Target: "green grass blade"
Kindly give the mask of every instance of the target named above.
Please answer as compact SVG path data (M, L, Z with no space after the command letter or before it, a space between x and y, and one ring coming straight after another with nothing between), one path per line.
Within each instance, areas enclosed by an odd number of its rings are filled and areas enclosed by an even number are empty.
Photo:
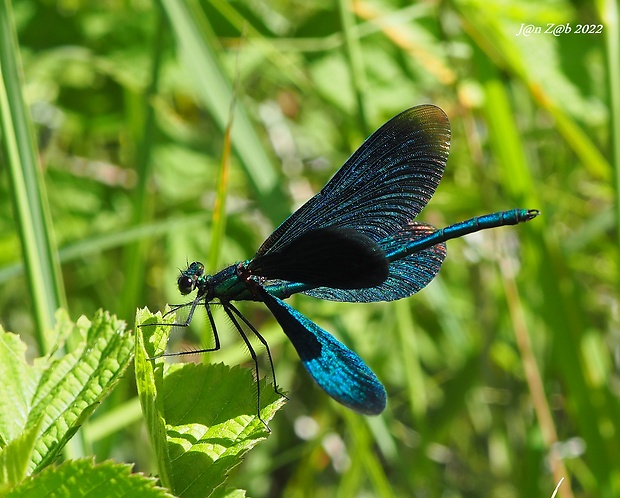
M41 352L47 352L51 346L51 340L48 334L53 327L55 310L62 306L65 300L60 268L55 251L46 189L41 172L33 129L26 104L22 94L22 81L18 43L9 0L1 0L0 5L0 124L3 153L7 162L15 217L23 251L36 327L38 345Z
M358 120L360 130L365 136L369 135L371 131L368 125L365 101L365 95L366 81L363 61L359 38L356 36L354 27L355 23L355 17L351 9L351 3L347 0L338 0L341 24L344 37L347 60L356 103Z
M223 69L212 41L211 29L202 9L193 3L188 4L174 0L160 0L165 13L169 20L176 38L180 57L190 75L195 78L195 88L200 99L213 115L220 128L224 130L228 121L229 106L234 94L233 86ZM235 125L232 134L232 144L241 161L249 182L257 195L263 212L275 222L280 222L282 218L282 206L286 205L276 172L241 103L236 106L234 121Z
M82 428L85 441L91 445L114 434L131 424L142 420L142 414L139 399L135 397L121 404L117 405L102 415L99 415Z
M136 136L140 136L136 158L136 168L138 175L138 183L134 193L134 206L132 226L138 225L151 218L154 204L154 197L148 193L148 182L152 168L151 156L155 140L155 113L152 102L158 91L165 37L163 16L160 15L154 36L152 65L149 86L143 97L142 113L134 120L134 128ZM125 319L129 319L144 286L148 245L146 240L140 240L130 245L127 249L123 266L124 284L122 293L119 300L119 315Z
M373 449L374 442L368 429L366 421L350 411L343 411L344 416L348 426L352 434L353 447L351 449L351 457L355 460L360 460L352 464L354 467L359 465L362 472L359 476L359 481L363 481L367 479L371 484L375 496L383 498L390 498L395 496L385 471L380 462L380 457ZM358 495L363 487L360 482L351 482L348 488L340 489L339 496L354 496Z
M491 78L485 82L486 97L485 102L485 117L489 127L491 145L501 167L502 177L502 185L511 199L521 205L537 204L539 199L532 199L533 185L523 147L515 121L515 117L512 111L503 85L499 79Z
M514 273L508 260L502 259L500 265L509 311L516 340L522 360L524 373L532 399L532 404L534 408L543 440L547 448L551 448L558 443L558 433L550 407L540 369L534 353L523 306L513 277ZM549 457L549 465L556 481L566 478L566 485L564 489L567 498L573 498L571 482L564 463L557 453L551 451Z
M232 134L235 106L237 99L237 91L235 88L230 105L229 112L229 116L224 135L224 141L215 201L212 219L212 232L210 248L208 258L207 272L211 273L216 272L218 268L220 252L225 235L226 221L226 203L230 173L230 161ZM239 62L239 58L237 56L237 66Z
M597 4L600 16L605 28L608 81L610 105L610 125L611 134L610 139L615 183L616 233L620 243L620 7L617 0L599 0Z
M92 256L111 249L122 247L133 242L161 237L173 231L205 224L211 217L209 212L190 214L178 217L172 217L165 220L140 225L121 231L97 235L77 241L61 248L58 253L60 262L65 263ZM13 278L21 276L24 272L24 267L20 262L0 269L0 285Z
M424 384L424 379L423 368L420 361L418 344L416 344L417 334L416 328L411 315L411 309L407 302L402 301L392 304L397 317L397 325L398 337L400 344L401 359L403 363L406 377L407 393L408 399L413 421L422 431L425 424L424 418L429 408L427 393Z

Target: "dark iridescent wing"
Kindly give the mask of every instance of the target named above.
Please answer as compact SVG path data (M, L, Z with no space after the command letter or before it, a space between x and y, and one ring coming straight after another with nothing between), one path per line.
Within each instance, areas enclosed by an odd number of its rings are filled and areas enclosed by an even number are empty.
M377 415L385 409L387 396L384 388L376 376L358 355L339 342L330 334L283 301L267 293L263 288L259 287L257 291L296 349L304 366L319 386L336 401L360 413L368 415Z
M247 267L251 274L272 279L280 279L312 285L345 289L354 289L372 287L382 284L388 276L389 262L383 249L379 244L357 230L331 226L308 231L281 248L256 257L250 261Z
M381 285L373 287L356 289L342 289L326 287L320 287L305 291L304 294L327 300L351 302L368 302L397 300L410 296L423 288L437 275L446 256L446 243L440 243L390 263L388 277ZM391 253L422 239L437 231L433 226L417 222L411 222L406 230L402 230L378 243L389 259Z
M428 202L434 193L443 174L449 153L450 127L448 118L440 108L432 105L421 105L407 110L393 118L372 134L348 160L320 192L308 201L279 226L257 251L256 257L279 251L308 231L331 226L356 230L378 242L406 228Z

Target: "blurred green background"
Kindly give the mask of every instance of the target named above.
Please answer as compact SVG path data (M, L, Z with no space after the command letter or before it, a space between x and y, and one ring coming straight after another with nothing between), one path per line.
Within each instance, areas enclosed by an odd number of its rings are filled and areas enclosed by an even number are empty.
M294 295L292 304L359 353L384 382L390 398L386 412L375 419L358 416L337 405L313 384L276 323L261 304L243 303L239 307L269 341L280 385L292 398L271 423L273 432L232 476L233 483L255 497L337 496L550 497L560 477L565 477L559 497L620 497L620 448L617 170L620 141L620 52L616 3L556 0L487 2L476 0L410 2L393 0L242 2L23 0L11 3L23 71L22 83L7 62L18 54L3 23L2 77L10 103L11 89L21 88L34 129L29 146L37 158L29 181L18 191L5 148L0 158L0 323L41 350L52 309L64 303L73 319L102 307L132 323L137 306L158 309L181 300L175 285L179 269L195 259L205 262L211 271L252 256L262 241L287 215L318 191L368 134L398 112L422 102L440 105L452 119L452 150L443 181L420 219L441 227L479 214L518 207L541 209L542 216L528 224L484 232L448 243L448 257L439 276L417 296L396 303L341 304ZM136 464L136 471L155 471L130 375L82 429L85 453ZM217 311L222 351L193 360L252 365L235 331ZM213 340L201 312L188 331L176 330L170 349L194 348ZM225 128L234 94L236 98L230 166L220 183ZM225 202L225 224L213 225L215 201ZM2 22L11 22L8 0L3 0ZM541 33L518 34L529 25L543 28ZM27 223L26 205L41 207ZM564 27L545 34L550 22ZM13 134L4 120L3 139ZM53 236L45 239L46 219Z

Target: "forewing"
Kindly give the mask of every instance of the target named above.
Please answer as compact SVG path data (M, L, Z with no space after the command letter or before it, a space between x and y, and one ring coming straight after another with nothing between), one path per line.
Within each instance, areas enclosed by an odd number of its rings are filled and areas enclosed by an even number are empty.
M321 191L302 206L278 227L259 249L255 257L277 251L309 230L330 226L355 229L377 242L405 228L417 216L433 195L443 174L449 153L450 137L450 127L448 118L440 108L432 105L421 105L407 110L394 117L371 135L347 161Z
M357 230L336 227L335 226L306 231L287 245L263 255L257 256L247 265L251 274L269 279L278 279L312 285L348 289L373 287L382 284L388 276L389 262L384 251L379 244Z

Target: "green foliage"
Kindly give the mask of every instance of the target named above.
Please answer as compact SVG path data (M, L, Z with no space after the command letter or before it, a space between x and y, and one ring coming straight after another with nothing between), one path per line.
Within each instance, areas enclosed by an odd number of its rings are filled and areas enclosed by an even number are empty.
M2 1L0 5L0 74L2 78L0 85L0 143L9 174L11 198L17 222L16 226L23 252L23 262L26 267L36 329L36 337L41 350L47 351L51 343L45 332L51 330L54 322L54 312L61 306L63 297L57 254L52 244L52 226L45 184L38 163L38 152L33 127L23 95L23 85L17 36L13 25L10 1Z
M38 473L57 459L62 449L94 410L116 385L132 359L133 343L131 336L125 332L125 323L102 312L97 313L92 323L83 317L74 325L63 311L56 314L57 325L54 331L54 348L49 354L35 359L32 366L26 362L26 346L18 336L0 329L0 442L0 484L7 490L27 477ZM78 462L72 462L54 477L49 474L41 482L34 476L26 487L34 494L13 490L19 496L35 496L48 486L67 472L83 473ZM66 348L65 354L59 353Z
M248 370L237 367L230 368L222 364L208 365L190 363L166 365L162 356L171 326L151 325L157 323L173 323L174 315L163 321L160 313L153 315L142 309L135 318L139 329L136 353L136 370L138 394L147 420L147 430L156 453L160 480L179 497L198 497L209 496L224 483L229 472L241 462L244 455L267 435L267 429L258 417L256 411L257 393L253 378ZM283 398L261 380L261 417L267 423L284 403ZM149 359L159 356L156 360Z
M614 0L589 3L564 0L416 2L385 0L346 2L120 2L16 1L0 0L0 322L48 356L50 311L65 301L72 316L92 316L103 307L130 321L137 307L160 308L179 299L174 278L189 259L207 261L219 246L219 266L249 258L274 227L322 186L371 130L407 107L429 101L444 108L453 123L452 149L444 179L420 219L440 227L482 213L515 207L539 208L543 215L526 225L495 230L448 243L448 257L437 279L411 300L365 305L331 303L296 295L293 305L364 357L385 385L390 399L384 415L364 419L335 404L314 386L279 328L259 304L243 304L242 311L269 341L279 381L292 399L271 422L272 436L254 449L213 496L288 496L549 496L562 475L559 497L620 496L618 352L620 96L618 5ZM167 422L186 424L165 412L166 379L196 377L197 389L206 369L223 376L220 364L250 363L223 316L216 314L223 349L199 358L216 366L169 367L139 359L136 370L145 417L140 413L133 381L124 380L65 449L65 458L81 454L135 464L138 469L175 484L174 451ZM36 367L14 360L0 364L6 395L0 397L2 479L13 484L38 465L30 459L50 421L25 425L27 411L12 410L34 383ZM168 351L211 345L212 335L199 308L190 329L173 331ZM182 442L197 450L179 459L214 460L198 441L216 429L200 396L201 412ZM220 166L237 59L240 70L228 177ZM232 425L247 428L248 443L263 437L252 404L255 396L246 394ZM90 411L66 411L68 427L40 450L56 454ZM548 27L548 23L572 26L571 33L518 35L521 26ZM211 221L214 205L226 199L224 236ZM603 25L600 34L576 34L576 25ZM23 356L23 347L8 338L3 343ZM77 464L75 459L30 478ZM63 282L54 276L58 256ZM227 375L243 377L236 367Z
M111 498L121 496L137 496L145 498L164 498L173 496L164 490L155 486L155 479L131 473L131 465L115 463L108 461L98 464L94 464L91 459L70 460L57 467L49 467L40 474L27 480L5 495L8 498L35 498L53 496L65 496L78 497L95 496L99 498Z

